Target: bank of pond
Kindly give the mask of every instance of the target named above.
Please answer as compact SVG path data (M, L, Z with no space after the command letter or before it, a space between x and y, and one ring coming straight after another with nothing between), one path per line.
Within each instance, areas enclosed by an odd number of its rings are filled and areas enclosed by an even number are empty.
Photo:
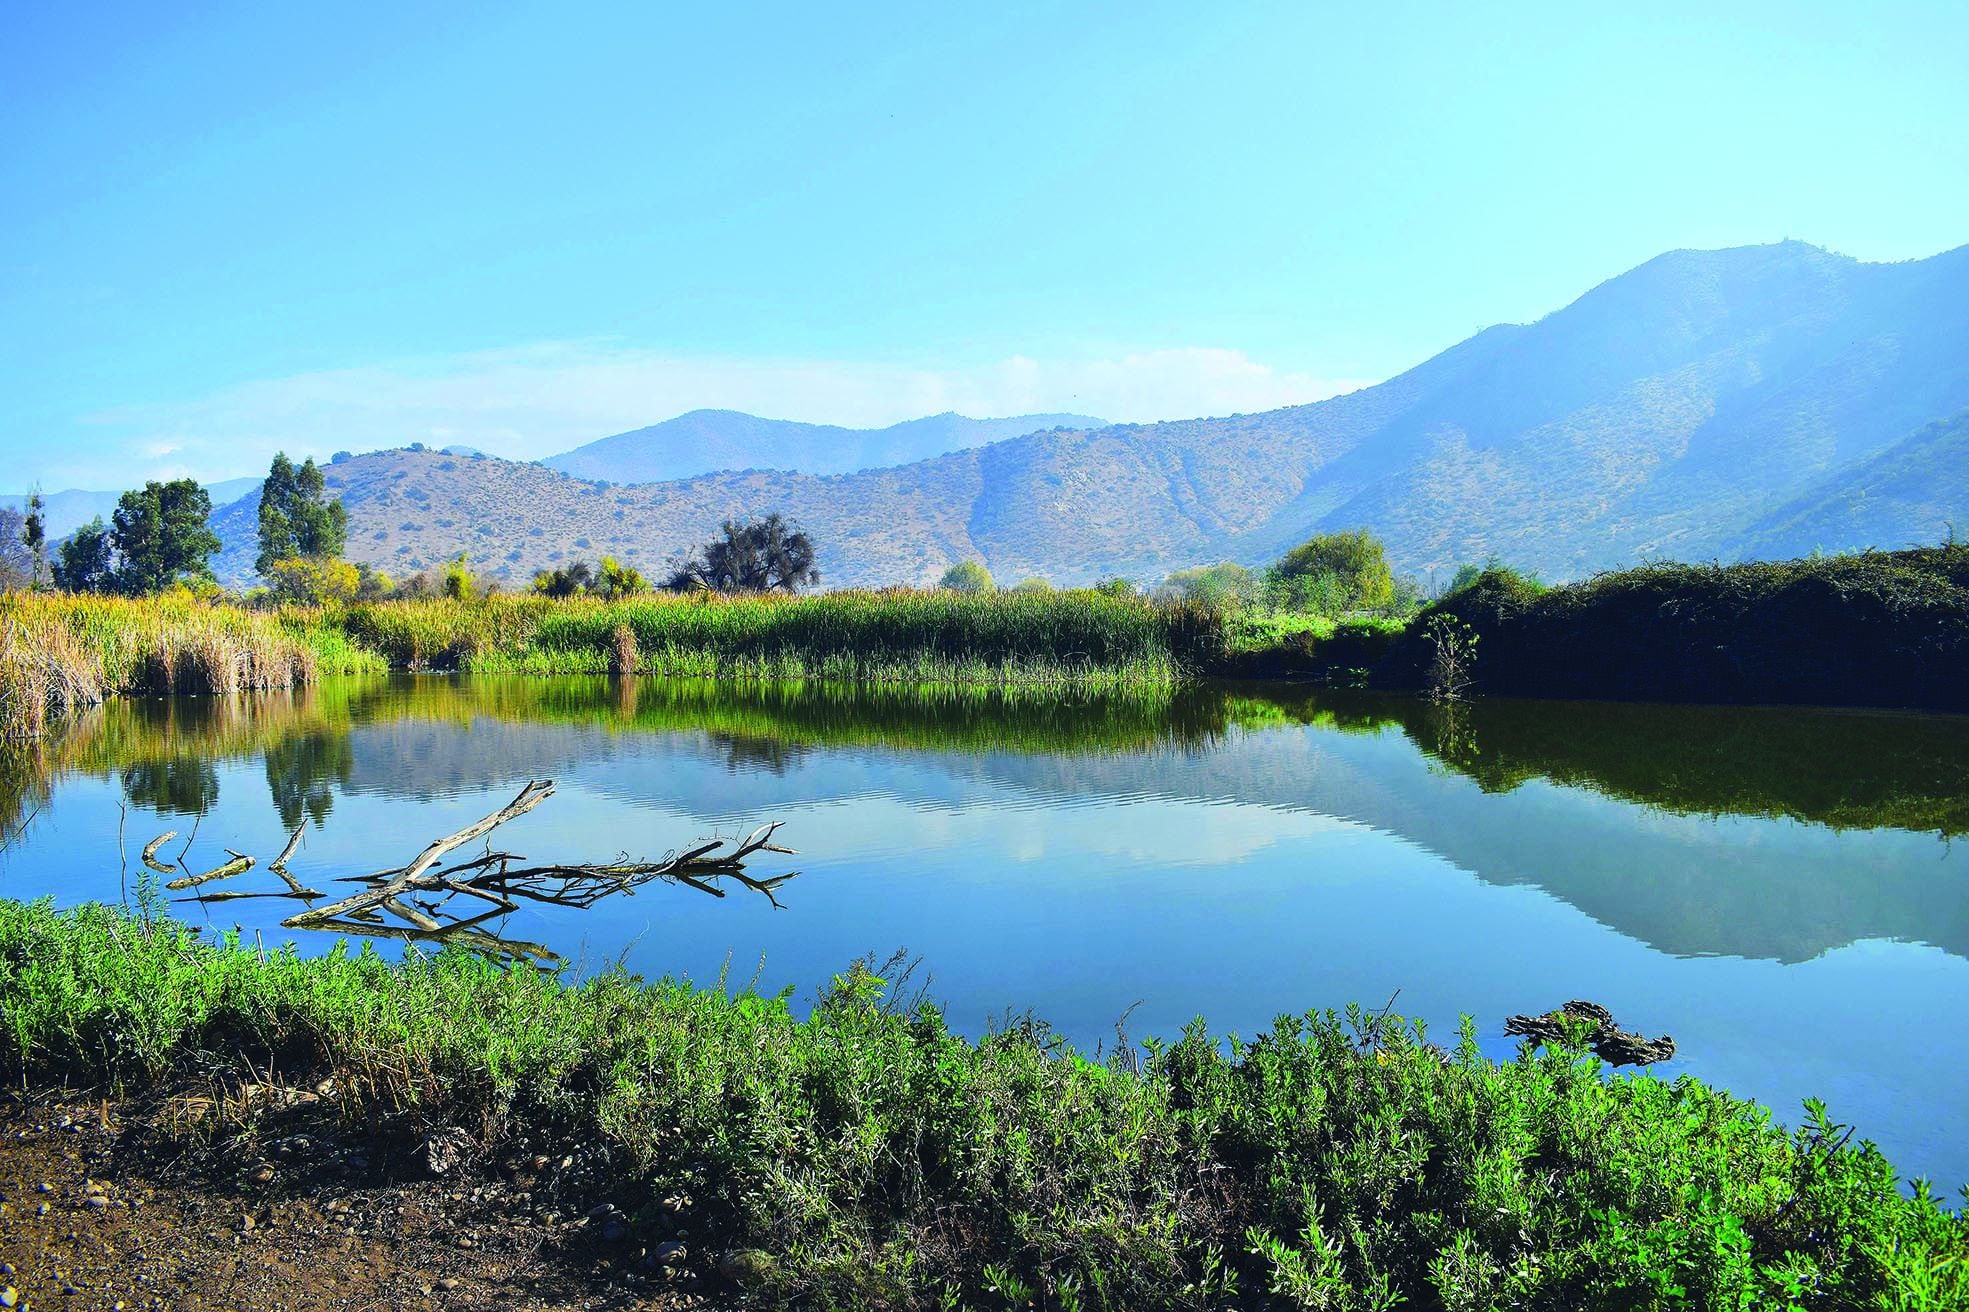
M662 1199L692 1198L691 1269L766 1302L816 1307L1307 1308L1960 1307L1969 1295L1969 1224L1921 1187L1904 1193L1892 1163L1813 1104L1798 1129L1694 1079L1613 1073L1564 1042L1494 1061L1479 1052L1473 1024L1446 1036L1379 1009L1287 1016L1249 1040L1215 1035L1200 1022L1165 1041L1078 1052L1029 1014L973 1041L955 1033L941 1012L865 963L849 964L811 1000L604 971L583 981L453 950L391 962L362 950L311 957L193 930L152 910L0 901L0 1070L23 1087L86 1087L158 1113L148 1124L249 1158L266 1142L307 1131L363 1135L388 1173L426 1171L440 1141L450 1157L494 1165L519 1151L569 1163L565 1202L606 1199L637 1233L659 1231ZM261 1090L221 1118L187 1114L218 1088Z
M1969 709L1969 544L1730 566L1659 565L1599 575L1580 583L1544 589L1505 569L1492 569L1403 622L1361 617L1286 628L1248 624L1221 607L1088 590L967 593L905 589L792 596L653 595L615 601L496 596L472 601L430 599L260 611L179 601L13 594L0 599L0 729L13 736L39 732L49 718L123 691L227 692L292 686L331 675L400 670L781 679L1079 690L1154 688L1215 676L1313 679L1328 684L1473 695Z

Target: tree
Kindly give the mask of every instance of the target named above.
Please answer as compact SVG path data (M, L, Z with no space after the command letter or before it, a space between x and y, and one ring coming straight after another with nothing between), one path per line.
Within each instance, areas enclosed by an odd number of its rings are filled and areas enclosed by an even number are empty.
M572 565L537 572L531 583L535 592L553 599L566 599L590 590L595 582L594 571L586 561L576 561Z
M143 489L124 493L113 515L110 541L121 562L116 571L117 589L130 595L151 595L186 579L211 580L207 558L221 549L222 543L209 527L210 495L194 480L187 478L163 483L151 480Z
M468 600L473 596L475 579L469 567L469 558L465 553L461 553L444 567L442 582L443 596L455 600Z
M29 493L26 505L27 511L22 528L21 539L30 556L30 584L37 588L43 585L48 575L48 561L46 531L45 502L37 487Z
M1026 578L1013 586L1011 592L1025 594L1044 594L1053 592L1054 588L1048 581L1043 578L1035 576Z
M988 569L981 562L966 560L954 564L943 574L938 586L943 589L969 594L980 594L995 591L996 585Z
M12 507L0 506L0 591L26 586L31 583L34 577L33 556L26 543L23 515Z
M1190 600L1219 608L1247 603L1256 600L1261 590L1261 581L1247 568L1232 562L1224 562L1211 566L1201 566L1173 572L1164 581L1159 591L1173 597Z
M640 572L632 567L628 567L609 556L602 556L595 589L606 598L613 600L629 597L645 591L647 584Z
M722 537L706 544L701 552L685 559L673 572L666 586L677 592L703 588L724 592L797 591L800 586L818 583L821 574L814 564L815 548L807 534L789 525L776 513L744 525L729 519L722 526Z
M114 590L116 580L115 561L109 531L100 516L96 516L59 545L53 571L55 585L66 591L80 593L108 592Z
M1382 542L1364 529L1350 532L1318 535L1288 552L1271 569L1267 582L1283 604L1329 613L1349 610L1386 608L1394 600L1394 578Z
M310 457L297 468L284 453L276 453L262 487L258 518L259 549L255 567L262 576L271 578L271 569L277 562L297 558L326 560L339 557L346 546L347 511L340 501L327 499L325 477Z
M280 602L308 605L355 600L362 578L356 566L334 558L297 556L273 562L266 574L274 599Z

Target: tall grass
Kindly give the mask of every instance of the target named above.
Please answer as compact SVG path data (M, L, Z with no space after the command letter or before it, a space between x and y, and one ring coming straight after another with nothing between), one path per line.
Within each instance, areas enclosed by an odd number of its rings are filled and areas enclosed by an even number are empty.
M485 673L559 674L620 672L630 661L644 673L692 677L976 684L1061 684L1087 688L1173 683L1210 665L1223 651L1222 619L1206 607L1112 597L1092 592L964 594L944 591L893 590L788 596L656 596L617 602L498 597L470 602L435 600L355 606L345 616L348 634L401 668L452 668Z
M0 736L32 736L45 730L49 716L67 713L122 692L179 692L220 695L294 687L324 674L381 671L381 659L350 644L323 612L298 612L276 615L170 597L143 599L11 593L0 595Z
M1892 1167L1869 1142L1853 1148L1817 1105L1791 1134L1759 1108L1687 1078L1615 1077L1576 1051L1525 1052L1500 1065L1481 1056L1469 1025L1450 1051L1431 1045L1422 1026L1350 1012L1283 1017L1254 1040L1220 1039L1197 1022L1175 1042L1122 1046L1102 1061L1074 1051L1031 1019L974 1042L952 1033L933 1005L894 1003L883 979L860 965L838 976L805 1017L780 998L611 973L580 984L455 953L391 964L365 951L311 959L200 939L175 924L88 905L71 912L0 901L0 1074L32 1085L67 1081L117 1092L192 1091L183 1072L231 1057L236 1079L305 1085L332 1076L344 1128L405 1159L436 1128L463 1128L486 1158L565 1154L572 1166L540 1189L567 1207L606 1197L650 1243L667 1232L657 1198L692 1196L690 1263L704 1276L737 1278L767 1304L818 1307L1263 1308L1960 1308L1969 1296L1969 1225L1922 1188L1904 1197ZM246 1140L293 1129L242 1125Z

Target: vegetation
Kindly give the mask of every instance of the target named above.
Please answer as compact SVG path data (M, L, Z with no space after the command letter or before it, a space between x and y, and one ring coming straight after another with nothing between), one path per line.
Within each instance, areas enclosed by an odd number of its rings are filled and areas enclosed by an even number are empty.
M1901 551L1733 565L1655 564L1548 589L1508 569L1494 566L1424 610L1375 672L1377 684L1421 686L1435 654L1430 635L1443 617L1467 629L1482 645L1468 672L1476 691L1492 694L1701 702L1745 702L1904 706L1969 711L1969 543Z
M666 586L678 592L700 589L731 593L797 592L800 587L819 583L820 573L815 564L815 545L807 534L789 525L777 512L747 523L725 520L721 537L706 544L699 553L687 558L674 570Z
M884 593L837 592L802 598L776 593L730 596L661 594L614 602L583 598L558 603L535 597L494 597L466 605L437 600L350 606L340 620L352 640L400 668L447 668L510 673L601 673L621 668L621 633L632 640L638 668L646 673L704 677L809 678L968 684L1069 683L1078 685L1167 684L1206 668L1222 647L1221 619L1204 609L1082 592L965 594L898 590Z
M297 610L274 614L202 604L185 590L145 599L17 593L0 596L0 738L40 734L50 716L93 704L114 693L135 691L221 693L287 687L312 681L321 674L381 671L381 658L355 648L327 612Z
M1332 615L1356 611L1383 611L1396 601L1395 578L1383 543L1364 529L1349 532L1316 535L1281 557L1268 573L1265 587L1294 608Z
M347 511L340 501L327 499L325 477L310 457L298 468L282 453L277 453L262 486L258 511L256 571L263 577L272 579L277 566L296 559L319 563L338 559L345 549L347 537Z
M49 580L45 500L37 488L29 493L26 502L26 510L19 539L29 556L29 585L36 588L44 586Z
M28 520L10 506L0 506L0 591L31 585L37 582L36 556L30 545L30 526ZM32 514L33 499L29 499Z
M240 1079L305 1086L329 1077L342 1123L405 1155L436 1129L470 1126L477 1152L580 1152L589 1186L639 1223L666 1194L690 1193L696 1264L770 1298L813 1306L1127 1308L1631 1308L1639 1306L1953 1309L1969 1296L1969 1226L1920 1185L1909 1198L1872 1144L1851 1145L1819 1104L1788 1134L1762 1110L1687 1078L1615 1077L1574 1049L1531 1050L1501 1065L1482 1057L1468 1022L1453 1049L1435 1048L1420 1025L1358 1011L1285 1017L1251 1041L1213 1037L1199 1021L1173 1043L1120 1044L1102 1060L1073 1051L1030 1017L974 1043L952 1032L935 1006L905 998L865 962L842 973L802 1018L788 998L607 973L584 983L452 952L393 965L366 951L310 959L197 936L171 921L100 908L0 903L0 1066L18 1082L88 1084L119 1094L187 1091L184 1073L228 1053ZM226 1128L248 1152L259 1127L249 1118Z
M54 576L59 587L71 592L117 593L128 596L150 595L183 584L213 583L208 559L222 548L209 523L211 508L209 494L192 479L156 482L123 494L106 529L99 518L81 528L61 545Z
M996 585L988 569L980 562L972 560L958 562L945 571L938 583L938 588L970 594L985 593L995 590Z

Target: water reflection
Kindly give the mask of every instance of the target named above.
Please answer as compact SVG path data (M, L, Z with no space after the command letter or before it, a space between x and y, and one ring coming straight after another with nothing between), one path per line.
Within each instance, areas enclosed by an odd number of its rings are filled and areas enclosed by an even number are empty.
M1277 813L1257 840L1291 831L1290 814L1352 821L1418 844L1495 885L1536 885L1624 934L1671 953L1804 960L1867 937L1927 942L1969 957L1969 901L1938 862L1969 821L1969 724L1959 718L1837 711L1488 701L1448 709L1406 699L1217 686L1152 697L1049 699L812 684L739 686L681 681L425 678L352 681L254 699L134 699L95 709L54 743L11 748L0 773L0 834L14 827L63 775L116 777L128 805L163 816L203 815L219 804L221 761L259 759L280 825L325 824L341 794L428 800L572 772L630 804L659 797L709 816L774 808L794 791L809 801L879 792L919 806L942 807L965 780L1011 789L1038 804L1115 807L1139 798L1193 804L1228 798ZM680 757L723 764L718 776L673 768ZM1853 830L1881 833L1862 848L1828 839ZM826 771L801 768L815 752L829 754Z
M500 846L572 863L599 864L778 818L805 874L781 901L655 888L582 908L526 903L464 927L488 953L743 979L763 956L765 984L810 987L866 952L920 951L958 1025L1026 1006L1091 1044L1137 999L1136 1032L1171 1034L1196 1013L1247 1032L1284 1010L1388 997L1440 1027L1474 1013L1498 1052L1503 1018L1584 996L1679 1046L1673 1066L1787 1109L1821 1095L1912 1168L1969 1179L1969 1152L1955 1130L1969 1103L1947 1073L1969 1062L1969 879L1952 839L1969 828L1969 720L1866 712L1483 702L1449 710L1400 699L1228 685L1144 698L1009 698L900 688L423 677L340 682L265 698L126 701L95 709L59 737L0 750L0 894L115 899L125 892L116 859L120 825L134 850L159 829L197 830L189 868L216 867L225 849L272 854L300 833L295 877L336 900L361 879L499 807L529 778L559 781L555 801L515 823ZM281 940L292 900L246 898L184 909Z

